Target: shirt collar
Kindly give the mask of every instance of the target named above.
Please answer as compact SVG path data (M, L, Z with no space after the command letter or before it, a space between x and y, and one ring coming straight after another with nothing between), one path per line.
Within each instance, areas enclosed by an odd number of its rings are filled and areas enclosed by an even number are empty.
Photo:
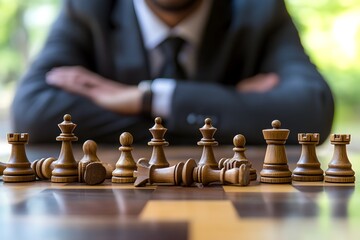
M136 14L140 27L146 49L150 50L155 48L165 39L169 36L178 36L183 38L186 42L195 46L198 46L209 14L212 1L210 0L203 0L200 7L194 12L189 16L173 28L171 28L164 23L161 19L156 16L148 6L144 0L134 0L134 6Z

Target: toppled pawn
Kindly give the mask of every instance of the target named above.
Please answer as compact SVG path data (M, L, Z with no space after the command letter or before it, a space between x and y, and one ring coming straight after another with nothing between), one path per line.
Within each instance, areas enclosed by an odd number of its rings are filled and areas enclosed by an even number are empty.
M335 145L334 146L334 151L333 156L331 160L328 165L328 169L325 172L325 181L335 183L351 183L355 182L355 173L352 168L352 164L350 162L348 158L346 149L346 145L350 143L350 134L331 134L330 137L331 144Z
M243 162L239 161L240 165L239 167L235 167L229 169L225 167L220 170L214 169L207 165L197 166L195 159L190 159L185 163L182 174L182 178L184 186L190 186L194 183L201 183L205 186L213 183L230 184L244 186L248 185L250 182L250 167L247 161Z
M263 132L264 139L266 140L267 146L266 152L265 154L263 168L260 173L261 176L260 181L266 183L291 183L292 181L291 175L292 175L291 171L289 170L287 157L285 149L285 144L290 132L288 129L280 129L282 123L278 120L273 120L272 125L273 129L264 129Z
M104 182L106 177L106 170L100 160L97 156L97 143L92 140L88 140L84 142L83 146L83 150L84 154L83 158L79 161L78 166L78 180L80 183L83 182L89 185L93 185L100 184Z
M11 133L7 135L8 143L12 145L10 158L8 164L7 162L6 167L3 171L3 182L27 182L35 180L35 174L27 157L25 149L25 145L29 139L29 135L26 133Z
M132 153L133 148L131 146L133 142L133 137L130 133L126 132L125 132L121 134L119 139L121 146L119 149L121 152L119 159L116 164L116 168L112 173L112 182L115 183L131 183L135 182L134 172L137 169L136 164L133 158Z
M297 167L293 170L292 179L295 181L303 181L310 182L319 181L323 181L324 177L324 173L320 166L321 166L316 154L316 146L319 142L320 136L318 133L298 133L298 140L302 147L301 155L297 163Z
M155 118L155 123L153 127L149 129L153 137L149 143L148 141L148 145L153 147L152 155L149 161L149 164L154 165L157 167L169 167L170 165L165 156L164 150L163 148L164 146L168 146L169 144L166 140L165 142L164 136L167 130L162 124L162 120L160 117L156 117L158 118Z
M72 141L76 141L79 139L73 134L73 130L78 126L71 121L71 115L67 114L63 116L64 121L58 125L62 133L55 139L62 142L61 150L58 159L55 164L54 169L52 172L51 182L64 183L69 183L78 181L78 164L75 159L73 154L72 145Z
M137 171L134 172L134 177L136 177L136 180L134 184L135 187L145 186L148 182L151 186L152 184L159 185L180 185L182 181L182 172L184 164L183 162L178 163L173 166L165 168L159 168L154 165L149 164L149 162L143 158L138 160L137 165Z
M213 148L214 146L218 146L218 143L213 137L217 129L212 126L212 121L210 118L206 118L204 122L206 123L203 127L199 129L202 135L202 139L196 144L203 147L203 149L201 157L198 164L200 166L207 165L211 167L211 168L218 169L218 164L216 160L214 155Z
M55 158L51 157L47 158L43 158L36 160L32 162L31 166L35 173L36 177L40 180L46 180L51 178L54 167L56 160Z
M228 164L228 168L240 167L239 162L248 164L250 168L250 180L256 180L257 176L256 169L252 168L252 164L247 158L245 154L246 149L245 147L246 141L245 137L241 134L237 134L233 139L234 149L233 147L234 154L232 158L228 159L226 159L226 161L221 160L219 163L219 167L221 170L222 166L220 165L223 165Z

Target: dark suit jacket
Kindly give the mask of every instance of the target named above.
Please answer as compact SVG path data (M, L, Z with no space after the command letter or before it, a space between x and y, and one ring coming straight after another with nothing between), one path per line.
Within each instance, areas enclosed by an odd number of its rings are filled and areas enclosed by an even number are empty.
M171 117L164 122L169 131L165 137L171 144L182 143L193 145L201 138L198 128L202 126L204 118L208 116L213 118L214 126L219 128L214 137L221 143L230 143L234 135L238 133L244 134L250 144L264 143L261 130L265 128L271 128L271 121L276 118L282 121L282 127L292 130L288 142L295 143L298 132L319 132L324 140L330 132L333 116L333 99L328 86L304 52L299 39L297 31L287 12L282 0L215 0L210 15L202 40L195 77L196 78L178 82L173 96ZM153 124L153 119L142 116L125 116L102 109L87 99L47 85L45 81L45 74L53 67L69 65L81 65L110 79L128 84L135 85L150 78L147 60L132 1L69 0L64 3L61 13L52 28L43 50L32 65L19 86L13 103L14 131L19 132L29 132L33 142L53 142L60 131L57 126L65 113L71 113L74 122L79 124L75 132L81 141L91 138L95 140L118 143L118 137L124 130L133 133L136 143L148 141L151 137L148 130ZM275 89L266 93L237 93L233 87L241 80L257 73L275 72L280 76L281 82Z

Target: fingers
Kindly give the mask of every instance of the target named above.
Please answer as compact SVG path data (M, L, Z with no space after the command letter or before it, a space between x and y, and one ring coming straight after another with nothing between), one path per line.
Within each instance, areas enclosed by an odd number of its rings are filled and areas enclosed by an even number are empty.
M260 74L253 76L253 77L241 80L236 86L237 91L245 93L255 92L259 93L263 93L271 90L278 85L280 80L278 75L274 73L269 73L265 74Z

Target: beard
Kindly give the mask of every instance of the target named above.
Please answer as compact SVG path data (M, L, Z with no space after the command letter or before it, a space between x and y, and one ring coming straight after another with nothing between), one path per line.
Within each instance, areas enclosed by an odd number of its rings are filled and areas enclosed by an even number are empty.
M150 0L153 4L154 5L161 9L165 11L172 12L181 12L187 10L191 8L201 0Z

